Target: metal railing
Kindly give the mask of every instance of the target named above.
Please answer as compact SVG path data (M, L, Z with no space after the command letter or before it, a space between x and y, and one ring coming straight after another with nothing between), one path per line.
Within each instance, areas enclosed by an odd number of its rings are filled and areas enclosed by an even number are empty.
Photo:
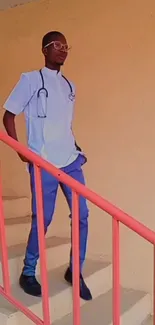
M37 203L37 212L38 230L41 274L42 294L43 316L43 320L42 320L20 302L15 299L11 294L11 290L9 274L8 258L6 238L2 194L2 183L0 179L0 240L2 261L3 283L3 287L0 285L0 294L19 310L23 313L37 325L51 325L51 322L49 308L49 301L48 284L45 245L43 206L42 192L41 171L42 168L52 175L62 183L64 183L72 189L72 234L73 256L73 325L80 325L80 308L79 285L79 195L84 197L95 205L106 212L113 217L113 226L112 230L113 246L113 315L113 325L120 325L120 247L119 224L120 222L155 246L155 233L151 230L98 195L63 172L44 160L21 144L10 137L4 132L0 131L0 140L25 157L34 164L35 172L35 180ZM154 251L154 259L155 257L155 249ZM154 304L154 312L155 310L155 302ZM155 325L155 316L154 318L154 325Z

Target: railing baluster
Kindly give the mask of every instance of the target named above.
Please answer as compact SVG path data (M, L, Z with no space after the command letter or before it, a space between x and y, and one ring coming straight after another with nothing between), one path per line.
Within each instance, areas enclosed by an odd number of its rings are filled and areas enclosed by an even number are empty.
M113 219L113 230L112 234L113 238L113 325L120 325L120 247L119 243L120 239L119 236L119 221L114 218Z
M80 291L79 293L80 288L79 277L80 272L80 268L79 247L79 195L75 192L73 190L72 195L72 240L73 268L73 325L80 325Z
M43 310L44 324L45 325L50 325L50 321L49 302L48 281L47 274L46 252L45 248L46 248L45 242L44 225L43 201L42 192L42 187L41 174L40 167L34 165L35 173L35 183L36 195L37 213L38 233L39 250L40 256L41 279L42 289Z
M9 271L8 258L7 246L6 239L5 225L4 218L3 200L2 197L2 181L0 176L0 241L2 261L2 265L3 281L4 290L6 294L10 295L11 290L10 285Z
M154 246L154 270L153 274L154 276L153 280L154 286L153 301L153 325L155 325L155 244Z

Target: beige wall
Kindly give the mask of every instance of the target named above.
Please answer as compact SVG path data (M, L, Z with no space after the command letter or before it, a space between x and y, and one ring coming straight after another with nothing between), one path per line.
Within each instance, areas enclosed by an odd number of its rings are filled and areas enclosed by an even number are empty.
M1 42L0 81L0 101L1 105L22 71L39 68L43 63L40 51L40 43L42 35L51 29L57 29L65 33L72 47L71 53L65 68L65 72L77 85L77 102L76 109L75 130L78 141L88 155L88 163L85 169L88 186L102 195L153 229L155 224L155 91L155 2L151 0L131 0L123 1L119 0L73 1L54 1L49 0L32 3L6 11L0 12L0 38ZM121 259L122 269L121 280L123 285L132 286L151 291L152 277L152 249L150 245L122 226L121 231ZM3 169L4 194L29 195L28 177L22 164L11 150L1 145L0 149ZM94 253L111 256L111 218L91 205L89 249ZM23 126L23 118L19 117L17 121L20 140L25 141ZM58 205L57 218L61 220L64 216L64 202L61 198ZM64 218L63 229L64 233L68 228L68 224ZM68 212L65 204L65 215Z

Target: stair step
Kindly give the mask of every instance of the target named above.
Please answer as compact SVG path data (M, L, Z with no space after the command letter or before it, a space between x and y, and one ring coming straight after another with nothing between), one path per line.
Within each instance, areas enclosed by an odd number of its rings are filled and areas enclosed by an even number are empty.
M6 238L8 247L16 245L22 243L26 243L28 239L29 231L30 233L31 222L31 218L30 216L26 216L26 217L15 218L5 219ZM18 231L18 235L17 237L17 233Z
M58 237L54 236L46 239L47 264L48 270L58 267L62 265L67 262L69 258L70 246L70 239L68 238ZM26 250L25 244L21 244L13 246L12 246L8 248L9 265L10 275L11 284L16 283L17 283L23 266L23 261L25 253L25 248ZM0 265L0 283L2 283L2 273L1 262ZM37 274L41 273L40 272L39 262L38 264L37 269Z
M71 287L68 286L64 279L64 273L69 264L66 264L49 272L48 276L49 280L49 285L50 299L49 297L51 317L52 322L62 318L72 312L72 292ZM87 260L84 272L85 279L92 292L94 298L95 298L111 289L112 281L112 268L110 263L105 262L101 261L97 261ZM0 297L0 324L7 325L32 325L32 321L28 320L23 314L10 305L7 301ZM19 287L17 284L12 287L12 293L17 299L21 301L35 313L40 317L42 317L42 303L40 298L37 298L26 295ZM84 305L86 302L81 299L81 305Z
M13 197L8 196L4 196L3 199L3 203L4 209L5 219L13 218L17 218L24 217L28 215L30 215L31 211L31 202L30 198L26 197L17 197L11 196Z
M150 314L151 308L151 300L149 295L139 291L124 289L123 287L121 290L121 321L120 323L124 325L140 325L145 318ZM112 289L110 291L97 297L97 298L86 304L81 308L81 325L87 325L85 324L94 325L113 325L112 318ZM73 317L71 313L58 321L54 322L54 325L73 325ZM150 325L150 323L146 324Z
M145 318L147 319L140 325L153 325L153 317L151 316L149 317Z
M6 235L7 245L8 247L13 246L20 244L24 244L26 245L28 238L31 226L31 216L25 216L25 217L5 219L5 225ZM56 219L55 221L54 219L50 227L49 225L48 231L46 235L47 238L49 238L58 234L58 225L59 227L59 236L64 236L64 232L60 230L59 220ZM17 235L18 232L18 237Z

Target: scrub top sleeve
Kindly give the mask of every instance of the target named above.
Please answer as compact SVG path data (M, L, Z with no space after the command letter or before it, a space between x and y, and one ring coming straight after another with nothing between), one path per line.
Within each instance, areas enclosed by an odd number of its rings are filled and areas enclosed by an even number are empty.
M18 115L23 112L31 97L30 91L30 87L29 80L26 74L22 74L19 81L18 82L10 94L3 106L6 110L16 115Z

